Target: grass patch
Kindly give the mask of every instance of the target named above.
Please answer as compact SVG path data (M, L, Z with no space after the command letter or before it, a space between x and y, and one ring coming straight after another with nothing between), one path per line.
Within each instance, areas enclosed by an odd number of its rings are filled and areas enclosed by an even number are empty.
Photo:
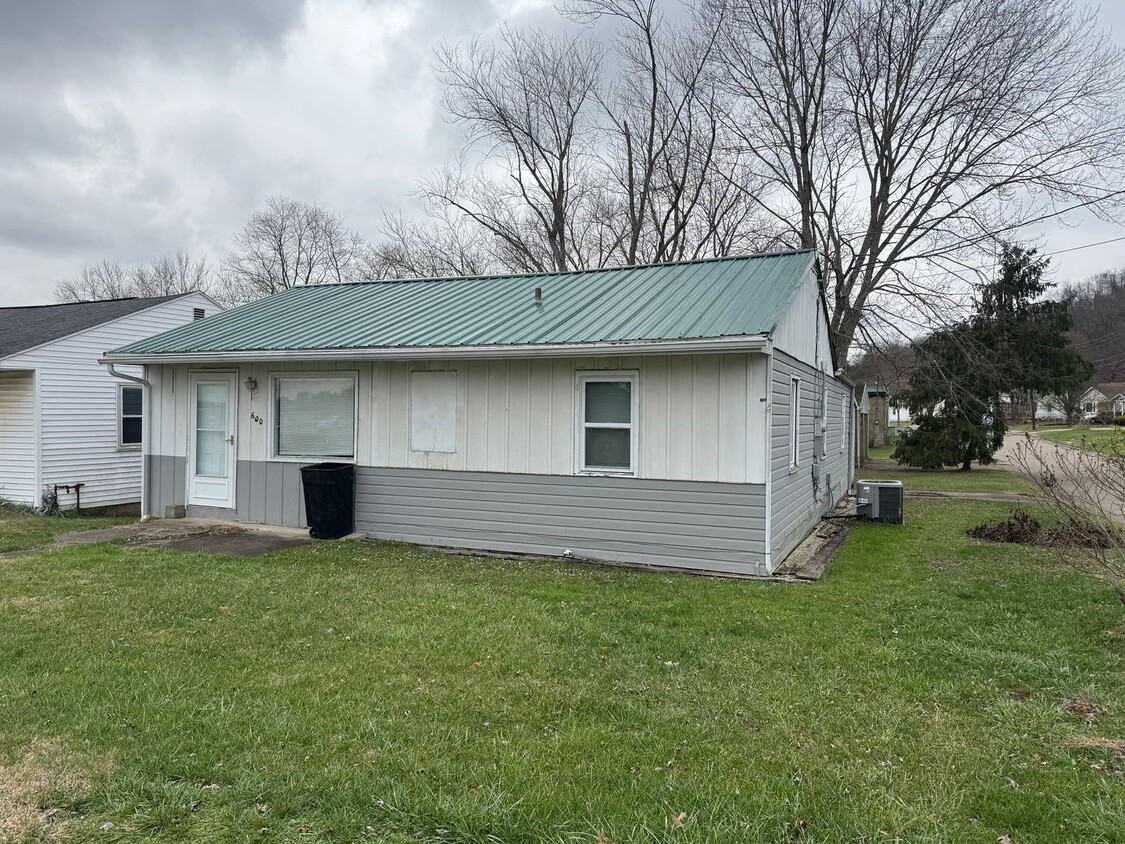
M970 472L963 472L956 469L925 470L888 463L869 464L858 470L857 478L876 480L893 479L901 480L908 491L957 492L980 492L1027 493L1033 490L1032 484L1026 479L1008 470L992 466L975 466Z
M826 578L815 585L731 581L543 562L467 559L391 544L331 543L250 559L106 546L52 548L0 561L0 761L48 737L112 762L74 802L70 841L593 841L599 831L616 842L994 841L1003 834L1019 842L1120 841L1125 824L1125 780L1108 761L1125 728L1125 631L1122 607L1107 586L1061 568L1058 550L1001 546L966 539L965 529L1009 512L1002 504L958 501L909 502L903 527L857 525ZM1062 708L1078 699L1100 707L1094 725Z
M1037 435L1048 441L1097 450L1103 450L1115 440L1120 443L1125 443L1125 429L1111 426L1082 427L1041 430Z
M91 517L75 515L67 515L52 517L43 517L29 514L21 508L16 508L0 505L0 553L41 546L51 543L56 535L73 531L103 528L114 525L130 523L137 520L131 518L109 517Z

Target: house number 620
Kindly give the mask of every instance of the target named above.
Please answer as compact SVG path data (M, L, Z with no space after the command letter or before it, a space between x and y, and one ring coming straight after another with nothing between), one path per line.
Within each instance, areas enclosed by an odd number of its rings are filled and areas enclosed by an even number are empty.
M253 412L251 412L250 417L253 421L260 425L264 425L264 419L260 416Z

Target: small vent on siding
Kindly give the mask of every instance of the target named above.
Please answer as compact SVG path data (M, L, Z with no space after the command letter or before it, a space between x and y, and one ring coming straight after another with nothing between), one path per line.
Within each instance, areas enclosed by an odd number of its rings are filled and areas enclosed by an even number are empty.
M193 320L200 320L205 318L206 314L205 309L201 308L193 308Z

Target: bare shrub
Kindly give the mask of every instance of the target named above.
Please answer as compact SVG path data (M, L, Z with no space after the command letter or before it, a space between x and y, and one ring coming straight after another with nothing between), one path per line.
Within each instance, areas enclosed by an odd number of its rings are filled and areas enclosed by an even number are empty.
M1125 602L1125 464L1125 437L1118 433L1107 443L1095 449L1084 439L1081 447L1053 444L1027 434L1016 446L1013 461L1017 468L1036 484L1032 497L1054 520L1081 534L1084 540L1074 558L1085 571L1113 582L1120 599Z

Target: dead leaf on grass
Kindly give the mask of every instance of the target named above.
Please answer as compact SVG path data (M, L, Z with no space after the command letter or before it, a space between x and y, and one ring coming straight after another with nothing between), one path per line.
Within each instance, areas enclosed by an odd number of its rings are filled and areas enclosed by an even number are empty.
M595 844L613 844L612 840L604 831L599 829L596 833L595 838Z
M670 820L671 826L673 829L682 828L687 817L686 812L680 812L680 813L673 815Z
M1085 749L1105 751L1125 758L1125 740L1083 736L1069 737L1064 743L1068 747L1078 749Z
M1060 710L1067 714L1081 716L1087 724L1091 724L1100 716L1108 713L1108 709L1098 704L1082 699L1075 699L1077 700L1068 701L1060 706Z
M92 771L96 768L88 757L74 753L60 740L35 740L24 746L13 763L0 766L0 841L15 841L36 837L51 840L62 838L67 824L51 804L73 800L91 787Z

